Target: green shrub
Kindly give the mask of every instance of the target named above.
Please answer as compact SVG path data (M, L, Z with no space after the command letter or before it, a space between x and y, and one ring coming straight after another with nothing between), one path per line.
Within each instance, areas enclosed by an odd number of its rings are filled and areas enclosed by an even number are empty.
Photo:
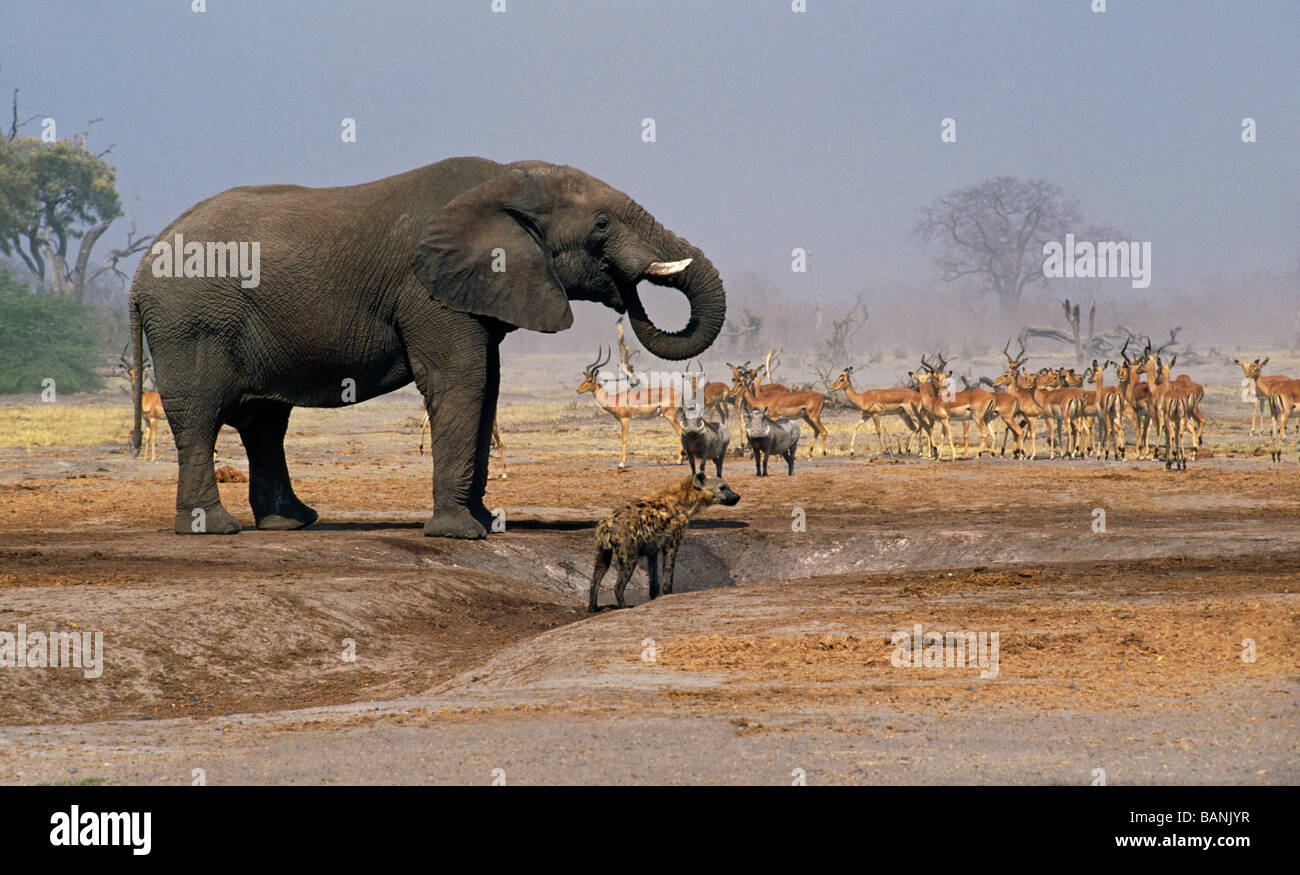
M97 392L103 385L103 379L93 371L101 362L102 326L95 309L64 297L35 293L0 267L0 394L34 393L42 391L44 379L53 378L58 393Z

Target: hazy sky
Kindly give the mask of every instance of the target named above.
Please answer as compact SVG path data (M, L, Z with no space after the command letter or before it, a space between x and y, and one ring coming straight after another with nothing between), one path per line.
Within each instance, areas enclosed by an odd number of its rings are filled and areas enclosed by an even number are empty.
M1294 270L1300 250L1300 4L1291 0L1210 3L1109 0L1105 14L1090 12L1090 0L959 2L807 0L807 13L793 14L789 0L507 0L504 15L491 12L491 0L207 0L207 13L193 14L189 0L6 0L0 43L0 90L21 89L20 114L52 115L66 137L97 116L90 145L112 150L126 214L153 233L195 201L234 185L277 182L332 186L367 181L456 155L480 155L503 161L536 158L575 165L629 193L671 228L705 249L726 276L749 269L796 291L817 282L829 296L869 284L931 278L929 256L909 234L919 206L955 188L999 174L1049 178L1078 199L1086 219L1110 223L1153 245L1153 294L1198 285L1203 275L1261 269ZM812 274L790 273L790 251L807 248ZM940 143L940 120L956 118L957 143ZM1257 119L1258 143L1241 142L1241 119ZM358 142L342 143L340 121L357 119ZM641 121L656 120L657 142L643 143ZM117 246L129 224L124 218L105 240Z

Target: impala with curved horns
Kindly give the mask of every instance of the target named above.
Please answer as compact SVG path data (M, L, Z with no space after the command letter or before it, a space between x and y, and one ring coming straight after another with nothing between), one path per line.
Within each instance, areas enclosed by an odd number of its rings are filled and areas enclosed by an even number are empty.
M661 416L668 421L680 439L681 427L679 419L683 396L681 391L671 386L634 387L628 382L612 381L613 391L607 388L608 384L600 379L599 372L611 360L612 352L601 348L598 352L597 358L584 369L584 379L577 390L578 394L590 392L599 406L619 421L621 430L621 448L619 469L626 468L628 430L631 419Z

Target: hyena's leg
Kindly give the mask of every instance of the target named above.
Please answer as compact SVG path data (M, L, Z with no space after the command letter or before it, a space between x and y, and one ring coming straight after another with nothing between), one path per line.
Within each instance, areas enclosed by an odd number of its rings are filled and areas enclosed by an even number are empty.
M647 570L649 581L649 599L653 600L660 595L659 562L659 553L653 553L646 557Z
M616 601L619 608L626 608L624 592L636 568L636 555L627 556L621 555L618 558L618 578L615 588Z
M589 612L595 613L598 609L598 594L600 584L606 574L612 560L612 550L599 548L596 553L592 579L589 594Z
M676 556L681 542L678 542L665 547L662 554L663 560L663 590L664 594L672 594L674 590L674 576Z

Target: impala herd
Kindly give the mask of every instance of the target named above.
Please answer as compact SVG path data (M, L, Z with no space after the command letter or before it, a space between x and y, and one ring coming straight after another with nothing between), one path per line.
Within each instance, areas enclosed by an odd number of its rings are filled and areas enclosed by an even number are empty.
M917 451L932 458L957 458L951 426L962 423L963 457L970 457L970 428L973 422L981 437L974 456L1006 454L1008 441L1013 441L1012 458L1036 459L1039 422L1044 426L1049 459L1128 458L1130 451L1125 424L1130 425L1136 459L1162 459L1167 469L1186 470L1188 457L1195 461L1203 442L1206 419L1201 407L1205 389L1185 374L1172 375L1178 356L1164 360L1163 349L1146 348L1131 357L1126 342L1118 361L1094 362L1080 374L1072 368L1027 369L1024 346L1012 356L1009 341L1003 350L1007 367L996 379L982 379L993 391L969 384L957 391L946 358L922 356L920 369L909 372L910 386L860 389L853 382L854 367L845 367L829 388L841 392L861 416L852 433L848 455L855 456L858 431L870 420L875 429L881 455L890 454L881 417L896 417L907 428L906 452ZM670 387L611 391L601 387L597 373L610 359L601 355L585 369L579 393L588 392L621 424L620 468L625 467L628 428L631 418L663 416L679 434L684 399L696 398L696 412L725 422L734 410L742 435L739 454L747 444L746 413L757 410L774 420L806 421L813 431L808 454L811 459L819 440L825 457L828 433L820 418L828 397L811 389L795 389L770 381L771 355L764 370L730 363L732 383L698 383L698 376L686 374L686 391ZM1287 421L1300 404L1300 380L1260 374L1268 359L1234 363L1242 368L1256 415L1267 410L1273 421L1271 459L1280 462ZM1000 450L996 446L999 423L1004 430ZM1113 368L1114 384L1106 382Z
M1126 343L1119 362L1094 360L1081 374L1063 367L1027 371L1024 346L1014 356L1005 346L1006 368L996 379L982 379L994 392L970 384L958 391L942 354L932 363L922 355L920 369L909 372L910 386L860 389L853 382L854 367L846 367L830 385L831 392L841 391L861 416L852 433L848 454L855 457L858 432L870 419L875 428L881 455L890 454L881 417L896 417L907 429L906 449L941 459L945 443L949 460L957 459L951 424L962 423L963 457L970 457L970 427L973 422L981 436L974 455L995 454L997 425L1004 429L999 455L1006 455L1007 443L1013 440L1012 458L1036 459L1039 422L1045 427L1049 458L1127 458L1126 422L1131 426L1137 459L1163 459L1167 469L1185 469L1188 455L1195 461L1202 443L1206 418L1201 408L1205 388L1184 374L1172 375L1178 356L1163 360L1163 349L1146 348L1130 358ZM628 369L622 382L602 383L600 369L610 362L611 354L603 351L584 371L577 393L587 393L620 424L620 469L626 467L629 426L632 419L663 417L680 437L687 399L696 399L695 414L725 422L734 411L741 430L738 455L747 448L746 411L760 411L774 421L805 421L814 431L808 454L811 459L820 440L822 456L827 456L828 431L820 419L828 397L812 389L793 389L771 380L772 352L763 368L730 364L732 381L699 383L698 375L686 374L686 385L640 385ZM1253 402L1250 435L1264 434L1264 416L1271 418L1270 461L1280 462L1289 419L1300 407L1300 380L1263 373L1269 358L1232 362L1242 369L1243 400ZM155 460L158 422L166 418L158 392L142 392L146 460ZM502 441L494 422L491 445L499 451L503 479L507 478ZM120 370L134 385L135 367L122 352ZM421 427L421 453L428 422L427 413ZM1113 367L1115 383L1107 385L1107 375Z

